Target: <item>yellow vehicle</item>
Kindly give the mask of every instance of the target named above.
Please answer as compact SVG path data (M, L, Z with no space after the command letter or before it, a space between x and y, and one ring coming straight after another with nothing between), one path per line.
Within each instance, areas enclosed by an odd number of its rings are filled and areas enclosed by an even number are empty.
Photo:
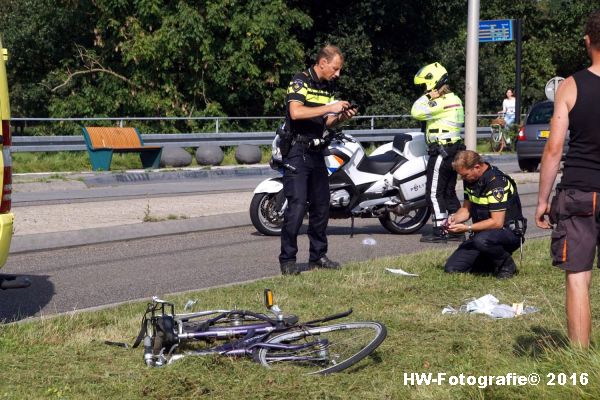
M0 205L0 268L6 263L12 238L14 216L11 212L12 178L12 160L10 150L12 140L10 129L10 110L6 66L6 62L8 58L8 50L3 47L0 39L0 123L0 186L1 190ZM22 288L30 286L30 281L26 278L13 275L4 274L0 274L0 289L5 289Z

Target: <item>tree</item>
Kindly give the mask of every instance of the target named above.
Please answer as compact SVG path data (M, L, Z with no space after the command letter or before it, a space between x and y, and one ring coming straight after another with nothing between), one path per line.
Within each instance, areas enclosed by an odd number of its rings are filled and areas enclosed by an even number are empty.
M92 46L92 41L88 39L90 28L90 14L86 12L86 2L38 0L5 0L0 8L1 31L4 45L9 51L8 77L11 90L11 103L14 116L32 116L43 117L48 115L47 106L51 93L45 85L48 73L60 65L73 54L75 42L85 46Z
M154 0L134 1L97 0L95 4L98 17L95 25L96 38L94 47L82 49L67 65L89 73L86 77L80 76L60 88L51 105L54 114L68 114L68 110L90 113L137 115L188 115L217 114L233 116L258 115L280 113L283 106L282 76L286 76L297 67L303 51L301 44L289 33L292 29L310 26L310 18L300 12L288 8L282 0L261 1L255 0L237 2L232 0L195 1L187 0L166 3ZM62 79L75 78L70 70L56 75ZM82 104L93 100L95 109L83 108ZM112 104L107 104L100 99L108 97L112 99Z
M585 67L588 63L585 49L572 39L583 37L583 25L589 13L600 5L592 2L552 0L542 0L534 2L527 0L519 0L508 2L497 0L488 0L481 3L481 19L523 19L523 29L522 89L521 98L523 110L527 110L534 103L545 99L544 86L549 79L557 75L567 76ZM494 111L500 107L506 88L515 86L515 43L511 42L502 44L497 43L480 46L480 109Z
M414 74L424 65L438 60L448 69L452 89L463 98L464 89L467 5L464 0L401 2L393 0L365 0L360 2L300 0L176 0L168 2L157 0L60 0L5 0L0 10L4 43L12 54L8 65L14 115L29 116L240 116L283 115L286 86L291 75L313 62L316 51L325 43L337 44L344 52L346 60L339 84L339 97L357 102L363 114L408 114L413 101L422 93L413 84ZM544 83L554 75L566 76L587 65L587 54L573 38L582 38L584 20L599 2L552 0L481 0L481 19L523 19L522 103L524 107L543 99ZM506 88L515 86L515 42L481 44L479 62L479 112L488 113L498 111ZM176 129L202 129L199 125L187 125Z

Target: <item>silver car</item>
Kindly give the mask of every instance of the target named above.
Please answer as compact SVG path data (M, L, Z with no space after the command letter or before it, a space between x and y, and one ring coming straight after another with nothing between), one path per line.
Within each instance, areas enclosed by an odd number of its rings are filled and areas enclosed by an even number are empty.
M533 105L526 118L525 123L520 129L517 137L516 148L518 163L521 170L528 172L532 172L536 171L541 160L542 154L550 132L550 122L553 112L553 101L544 101ZM563 159L569 147L566 142L563 151Z

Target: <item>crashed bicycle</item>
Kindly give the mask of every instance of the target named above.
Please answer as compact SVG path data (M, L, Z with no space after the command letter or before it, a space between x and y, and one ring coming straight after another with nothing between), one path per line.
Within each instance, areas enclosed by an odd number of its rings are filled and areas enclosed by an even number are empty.
M265 305L269 314L243 310L210 310L179 314L175 313L174 304L155 297L148 304L134 348L143 343L145 364L151 367L158 367L170 364L185 357L219 355L235 357L248 357L268 368L285 367L292 368L306 374L325 374L342 371L357 363L375 351L387 335L386 327L378 322L342 322L331 324L327 323L349 316L352 310L301 323L297 316L283 313L273 301L272 290L265 289Z

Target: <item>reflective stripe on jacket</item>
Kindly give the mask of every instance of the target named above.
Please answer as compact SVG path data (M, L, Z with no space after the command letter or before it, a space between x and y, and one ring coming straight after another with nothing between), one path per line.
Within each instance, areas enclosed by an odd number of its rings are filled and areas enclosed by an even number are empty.
M460 133L464 125L464 110L461 99L453 93L449 93L441 97L431 101L426 95L421 96L413 105L411 111L411 115L417 120L422 121L426 121L426 136L429 143L441 141L448 142L448 140L453 143L460 140Z

